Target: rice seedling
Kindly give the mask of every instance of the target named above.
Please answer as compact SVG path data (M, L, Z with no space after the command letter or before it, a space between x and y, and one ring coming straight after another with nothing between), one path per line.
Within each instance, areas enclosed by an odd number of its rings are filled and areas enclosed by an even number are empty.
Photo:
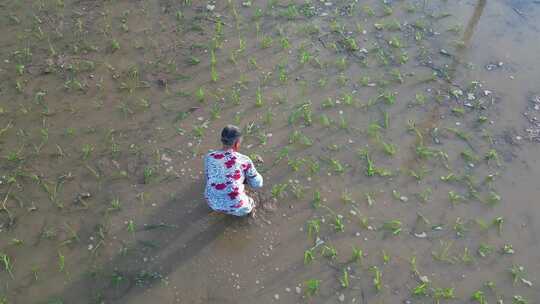
M514 250L512 245L510 244L504 244L502 248L501 247L501 252L502 254L511 255L515 253L515 250Z
M298 172L303 164L304 164L304 159L300 159L302 158L298 159L289 159L288 164L292 171L294 172Z
M417 197L418 197L420 202L426 203L430 200L433 193L433 190L429 187L425 189L418 193L417 192Z
M416 170L410 169L409 171L409 175L410 175L416 179L417 181L421 181L432 171L423 166Z
M415 151L419 159L428 159L432 158L437 155L439 151L436 150L423 145L423 144L419 143L421 144L417 144Z
M512 276L514 286L517 282L521 282L525 285L529 287L532 287L532 282L528 280L526 275L525 268L524 266L515 264L509 269L509 271Z
M347 69L348 65L347 59L346 57L342 57L338 59L337 59L335 64L338 69L338 70L343 71Z
M475 291L471 296L471 300L476 302L479 304L486 304L488 303L485 295L483 291L479 290L477 291Z
M291 191L296 199L301 199L303 198L305 193L305 189L304 186L297 184L292 184L290 187Z
M339 215L335 215L334 218L333 222L332 226L333 225L336 232L344 232L345 228L343 220L343 217Z
M363 256L364 254L363 250L354 246L352 248L352 252L350 262L362 264L363 260Z
M300 131L296 130L290 135L289 140L289 144L296 144L298 143L304 146L311 146L313 145L313 141L307 136L301 133Z
M382 146L383 146L383 150L387 155L392 156L397 152L397 146L391 143L381 142Z
M456 236L459 237L463 237L468 230L465 225L465 224L461 218L459 217L457 217L455 222L453 226L453 230L456 232Z
M338 159L330 159L329 161L332 169L335 173L339 174L343 174L345 172L345 168L344 167Z
M328 245L326 245L322 247L321 254L322 256L327 258L331 260L335 259L337 256L337 251L335 247Z
M365 193L365 196L369 207L372 207L375 203L374 194L372 193Z
M321 194L319 190L316 190L313 195L312 206L316 209L320 207L322 201Z
M268 36L264 35L261 42L261 47L262 49L266 49L271 47L273 43L273 41L272 37Z
M501 199L500 195L493 191L490 191L486 200L486 203L491 206L493 206L497 204L501 201Z
M454 134L459 138L468 143L469 143L470 140L472 136L470 134L463 131L459 130L455 128L446 128L447 131L449 131Z
M452 256L451 257L449 252L453 244L453 242L448 242L441 240L440 241L440 246L439 251L432 251L432 256L434 260L441 262L445 262L450 264L454 264L456 260L456 258Z
M389 263L391 259L390 255L388 255L386 251L383 249L381 252L381 253L383 260L383 264L385 264L385 265Z
M320 220L318 219L311 219L313 220L308 220L307 224L308 236L310 238L316 239L318 237L320 230Z
M489 256L493 253L494 249L493 247L487 244L481 243L483 244L480 244L478 249L477 252L480 257L485 258Z
M342 272L341 278L339 279L341 287L344 288L348 288L350 284L349 279L349 274L346 268L344 268Z
M432 296L436 304L439 304L441 299L451 300L456 298L456 297L454 293L454 288L445 288L435 287L437 288L433 288L432 293L433 291L433 296Z
M349 190L344 190L341 195L341 199L345 204L349 204L353 203L352 195L347 191Z
M192 130L194 138L200 139L204 136L205 132L206 127L207 129L207 125L208 124L204 123L200 125L194 125Z
M261 89L262 88L258 87L256 92L255 105L257 107L262 107L264 104L263 96L262 95Z
M456 204L456 203L464 201L464 197L461 195L453 191L449 191L448 194L449 199L452 204Z
M58 268L59 272L64 272L65 270L65 257L59 250L58 253Z
M110 42L110 49L112 53L113 53L119 50L120 48L120 44L118 40L114 39L113 38Z
M315 295L319 292L321 280L312 279L308 279L304 284L306 287L306 295L310 297Z
M512 298L512 304L527 304L529 303L527 299L524 297L520 295L514 295Z
M135 224L133 220L131 219L127 221L126 226L126 230L130 233L134 234L135 232Z
M7 254L3 253L0 253L0 261L5 271L7 271L9 275L12 279L15 279L13 273L13 265L10 258Z
M496 226L497 228L498 235L501 236L502 234L503 226L504 222L504 218L502 216L498 216L500 217L496 217L492 222L492 225Z
M501 165L500 157L495 149L490 149L485 155L485 159L487 160L488 164L491 162L495 162L495 163L499 168Z
M402 225L401 221L397 220L391 220L384 223L381 228L383 230L389 232L393 235L398 235L401 233L402 229Z
M278 199L283 198L283 197L288 186L289 185L285 183L283 184L276 184L272 187L271 192L272 197L276 199Z
M205 91L203 87L199 87L195 93L196 100L201 103L205 101Z
M403 43L399 37L397 36L393 36L387 41L388 45L394 48L399 49L403 48L405 47Z
M89 158L90 154L94 149L94 146L90 144L84 144L82 148L82 158L83 160L87 160Z
M472 255L471 255L469 250L467 246L466 248L465 246L463 254L461 255L459 259L462 263L466 264L470 264L474 262L474 259Z
M155 169L152 167L145 167L143 171L143 180L144 184L149 184L151 181L155 176Z
M312 250L310 249L309 249L304 252L304 265L310 264L315 258Z
M375 16L375 12L369 5L366 5L362 6L361 10L367 17L371 17Z
M373 278L372 281L376 291L379 292L382 290L382 273L377 266L371 266L369 270L373 274Z
M369 152L363 149L358 151L358 155L366 160L366 170L365 172L366 176L370 177L375 176L385 177L392 176L392 172L386 169L382 168L376 167L374 163L370 157Z
M32 276L35 282L37 282L39 279L39 269L40 271L39 267L35 266L34 265L31 269Z

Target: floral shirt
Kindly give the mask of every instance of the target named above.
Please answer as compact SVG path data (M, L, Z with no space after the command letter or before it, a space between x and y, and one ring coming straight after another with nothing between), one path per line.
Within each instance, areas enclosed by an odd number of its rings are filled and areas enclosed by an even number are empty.
M205 197L211 209L224 213L241 216L250 213L254 206L254 201L244 192L245 183L254 188L260 188L263 184L263 178L257 171L250 158L242 154L229 149L229 150L210 151L205 158L205 170L206 180Z

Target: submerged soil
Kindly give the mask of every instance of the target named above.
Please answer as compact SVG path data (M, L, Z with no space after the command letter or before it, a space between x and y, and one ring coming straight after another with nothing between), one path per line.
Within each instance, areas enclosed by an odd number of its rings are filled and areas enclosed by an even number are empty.
M326 1L137 1L7 0L0 2L0 274L0 303L530 303L540 303L540 186L539 146L540 80L539 1L480 0ZM230 122L244 129L243 153L264 158L259 168L266 182L259 195L267 202L254 219L238 219L210 213L203 197L202 155L218 146L221 128Z

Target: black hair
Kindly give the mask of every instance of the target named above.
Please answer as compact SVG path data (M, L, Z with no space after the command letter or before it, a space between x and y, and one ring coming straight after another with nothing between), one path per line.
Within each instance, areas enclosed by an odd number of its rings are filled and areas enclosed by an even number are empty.
M228 125L222 130L221 135L221 142L226 146L232 146L238 139L242 137L241 129L236 126L232 125Z

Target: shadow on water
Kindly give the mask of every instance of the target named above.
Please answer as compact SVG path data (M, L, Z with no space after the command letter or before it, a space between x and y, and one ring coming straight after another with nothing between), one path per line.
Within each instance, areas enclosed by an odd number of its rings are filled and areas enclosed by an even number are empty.
M161 229L155 231L149 236L136 236L139 242L146 238L152 241L151 251L146 255L154 257L150 262L142 263L143 257L138 250L141 247L136 247L135 252L124 255L119 254L114 257L102 267L104 275L94 276L84 276L65 287L64 291L52 298L60 299L66 303L81 303L82 294L100 303L108 302L123 303L129 298L134 297L157 284L184 264L188 263L206 247L222 235L228 226L242 225L242 220L224 216L209 217L209 208L202 202L191 208L174 207L182 210L181 216L171 213L170 209L171 205L181 206L186 204L186 201L200 196L202 187L201 183L194 183L181 192L183 194L172 199L147 218L177 224L178 228L165 231ZM111 278L110 280L103 280L103 276ZM136 242L136 246L142 245Z
M438 73L441 78L445 77L444 82L441 83L439 91L445 93L449 92L450 88L455 85L453 81L455 79L458 66L462 63L470 46L471 40L483 13L487 2L486 0L478 0L475 6L473 13L468 22L464 32L462 41L464 42L464 47L457 49L455 54L451 56L451 62L448 64L447 73L441 73L441 69L437 68L431 63L430 67ZM441 111L441 106L438 102L432 109L429 115L425 115L426 119L418 124L421 130L428 130L436 127L437 123L440 119ZM414 158L406 163L411 164L414 162Z

